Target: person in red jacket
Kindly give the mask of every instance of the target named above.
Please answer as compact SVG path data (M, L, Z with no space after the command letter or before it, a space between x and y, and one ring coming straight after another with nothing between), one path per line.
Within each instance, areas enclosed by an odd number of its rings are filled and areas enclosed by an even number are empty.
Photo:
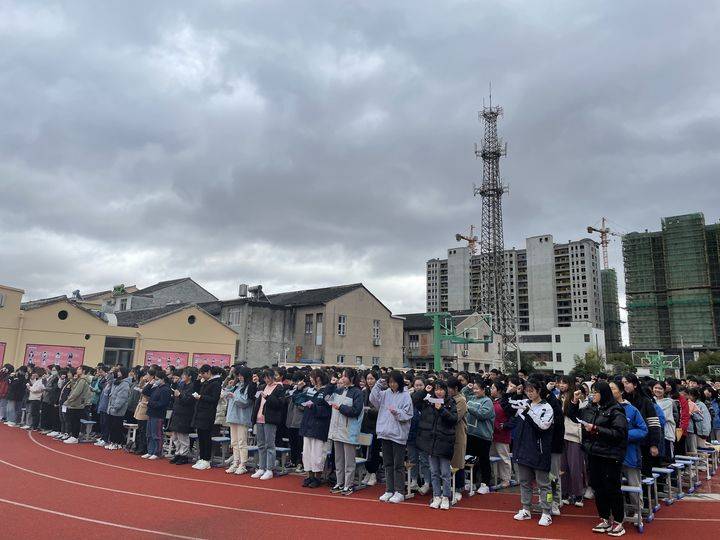
M498 487L505 488L510 485L511 471L510 447L511 437L511 430L508 424L509 417L502 405L502 400L506 390L506 386L503 382L496 379L491 386L490 395L492 399L495 412L493 438L490 453L490 457L498 457L502 460L497 464Z
M677 402L679 410L679 421L676 427L676 437L674 447L674 455L685 455L686 451L686 435L688 430L690 419L689 407L687 398L679 392L679 382L675 379L668 379L666 382L666 392Z

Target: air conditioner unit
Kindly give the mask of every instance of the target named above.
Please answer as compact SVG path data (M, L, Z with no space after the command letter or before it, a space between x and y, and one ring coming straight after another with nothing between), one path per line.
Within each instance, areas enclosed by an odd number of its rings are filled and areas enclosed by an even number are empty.
M463 350L462 351L462 356L464 357L468 357L469 355L469 350L465 349Z
M373 341L373 345L376 346L381 346L381 339L379 338L374 338Z

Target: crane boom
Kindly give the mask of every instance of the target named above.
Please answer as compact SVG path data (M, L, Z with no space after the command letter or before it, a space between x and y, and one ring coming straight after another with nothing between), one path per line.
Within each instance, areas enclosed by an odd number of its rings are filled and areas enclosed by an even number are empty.
M616 236L621 237L621 234L616 233L607 227L607 218L602 216L601 222L601 226L599 229L592 226L587 226L587 233L596 233L600 234L600 241L603 259L603 269L609 269L608 250L609 240L608 236Z

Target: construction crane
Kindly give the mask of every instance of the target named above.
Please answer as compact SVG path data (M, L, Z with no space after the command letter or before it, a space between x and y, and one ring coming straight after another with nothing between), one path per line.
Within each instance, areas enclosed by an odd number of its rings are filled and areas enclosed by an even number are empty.
M459 241L465 240L468 244L468 248L471 256L476 255L477 249L478 237L474 233L475 228L474 225L471 225L469 235L464 235L459 233L455 235L456 241L461 242Z
M587 233L600 233L600 242L602 250L603 262L603 268L608 270L609 266L608 255L609 236L613 236L622 237L622 235L610 230L607 226L607 218L602 216L601 222L601 226L599 229L592 226L587 226Z

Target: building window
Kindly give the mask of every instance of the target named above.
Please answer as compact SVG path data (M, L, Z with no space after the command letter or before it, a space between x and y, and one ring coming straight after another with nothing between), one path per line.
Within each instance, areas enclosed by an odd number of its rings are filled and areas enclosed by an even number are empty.
M584 341L588 343L590 342L590 335L588 334L584 334Z
M306 314L305 317L305 334L312 334L313 332L313 314Z
M556 361L558 362L562 362L562 353L558 353L560 352L556 353Z
M320 347L323 343L323 314L319 312L316 316L316 345Z
M337 355L337 364L344 364L345 362L345 355Z
M356 356L355 360L355 364L358 365L362 365L363 361L363 357L361 356Z
M346 315L338 315L338 327L337 331L339 336L345 336L346 334Z
M561 336L559 335L555 335L555 341L556 343L560 343L561 341Z
M127 300L128 299L124 298L120 300L120 305L119 309L120 311L124 311L127 310Z
M419 349L419 335L413 334L412 334L408 336L408 345L410 349Z
M373 320L373 325L372 334L373 340L379 340L380 338L380 320Z
M0 293L0 308L3 308L5 304L5 295L2 293Z
M227 325L240 325L240 312L241 314L240 308L230 308L227 313Z
M487 343L482 344L484 345L484 352L487 353L489 352L489 343L485 342Z
M380 357L372 357L372 365L375 366L379 366L380 364Z

